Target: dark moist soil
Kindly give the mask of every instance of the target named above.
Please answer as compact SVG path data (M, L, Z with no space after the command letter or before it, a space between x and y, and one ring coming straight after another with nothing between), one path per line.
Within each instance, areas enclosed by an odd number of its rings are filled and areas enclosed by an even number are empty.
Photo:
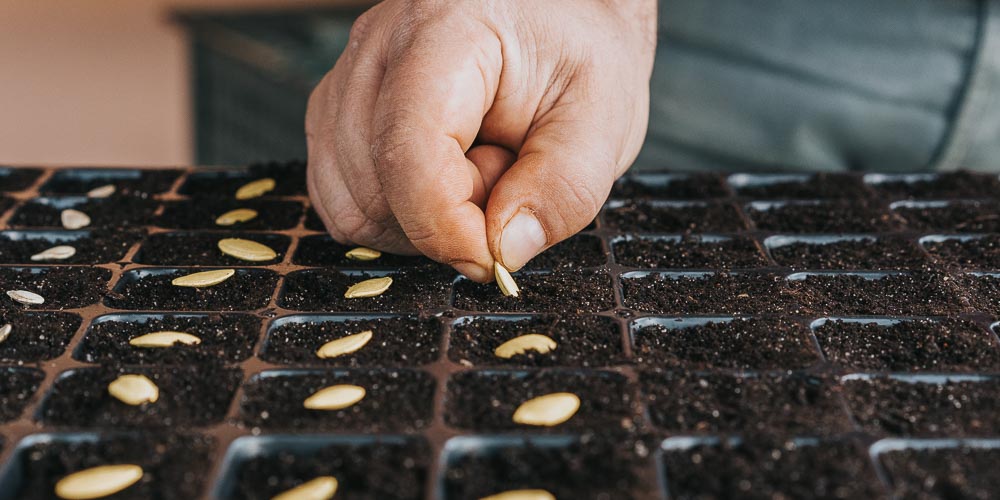
M916 271L911 273L887 276L871 280L855 275L812 275L803 280L789 280L789 286L800 299L804 310L818 314L916 316L940 316L956 314L968 310L967 302L955 292L951 278L944 274L927 271Z
M347 321L325 321L320 317L310 322L290 322L271 329L260 355L261 359L276 364L342 366L359 367L379 366L388 367L419 366L438 360L441 334L441 323L435 318L399 317L363 318ZM333 358L321 359L316 356L317 349L327 342L366 330L372 330L373 337L365 347L353 353Z
M606 270L584 270L564 268L550 273L535 274L515 273L514 278L520 289L520 297L506 297L500 291L496 283L481 284L463 279L456 282L454 294L454 305L457 309L481 312L599 312L615 308L611 281Z
M138 227L148 224L160 203L156 200L128 196L111 198L87 200L70 208L85 212L91 219L91 225L85 229L96 228ZM62 228L61 217L62 209L35 201L29 201L20 207L11 219L9 225L13 227L31 227Z
M864 430L874 435L892 435L930 437L996 436L1000 432L1000 421L996 417L996 403L1000 395L1000 384L998 380L932 383L902 381L885 378L876 378L872 380L849 380L844 383L847 403L856 420Z
M968 233L979 233L1000 232L1000 204L988 202L957 200L944 207L931 206L927 207L897 207L893 211L902 221L904 229L919 231L938 231Z
M275 189L263 195L272 196L307 195L306 172L306 163L301 161L290 162L275 162L253 165L246 169L239 169L228 172L197 172L190 174L179 190L180 194L202 197L234 197L237 190L247 183L263 178L273 178L276 182Z
M685 276L677 278L653 273L644 277L630 277L622 278L624 301L626 307L639 310L664 314L747 314L776 313L791 315L799 313L798 298L789 290L785 279L780 275L764 273L745 273L739 274L713 273L703 277L693 277Z
M887 470L893 485L893 498L921 499L954 498L988 500L996 494L996 471L1000 461L1000 450L993 448L976 448L964 446L953 448L895 450L880 455L880 461Z
M0 422L7 422L18 418L39 386L44 377L44 373L38 370L15 368L0 368Z
M334 476L338 481L338 491L346 499L378 499L417 500L423 498L428 474L427 470L431 459L427 445L422 440L408 439L402 442L384 440L364 443L348 442L331 445L307 454L294 454L288 450L255 457L242 464L233 472L236 485L233 494L228 498L244 500L267 500L280 493L320 476Z
M613 246L616 262L622 265L639 268L684 269L730 269L764 267L769 264L753 239L741 237L719 241L707 241L698 236L685 236L679 241L660 239L635 237L618 241Z
M304 227L309 230L327 232L326 228L319 216L317 212L311 207L306 209L306 215L304 223Z
M115 176L122 171L116 169L107 169L108 175L90 179L81 178L75 170L64 170L56 172L39 190L43 193L68 194L84 194L95 188L110 184L116 186L115 197L122 195L142 195L158 194L168 191L175 181L182 173L178 170L143 170L137 178L120 178Z
M994 235L988 235L983 237L964 241L957 239L950 239L942 241L924 243L924 247L934 258L947 267L982 270L1000 270L1000 236Z
M645 459L637 456L636 449L647 451L650 445L628 439L618 442L607 436L588 437L581 439L575 439L563 445L536 444L529 438L508 443L455 449L448 457L442 485L448 499L477 499L514 489L543 489L560 499L589 500L625 500L653 497L638 491L642 486L636 475L636 469L644 464Z
M161 319L152 318L142 321L136 317L125 316L121 318L93 323L74 354L75 359L90 363L113 364L183 364L187 365L216 363L223 364L237 363L250 357L260 331L260 320L252 315L229 314L210 314L195 316L167 315ZM198 336L202 342L197 345L177 345L166 348L143 348L130 346L129 340L141 335L164 330L183 332Z
M31 168L10 168L4 167L0 169L0 191L14 192L24 190L32 186L41 174L43 170Z
M974 308L980 311L996 315L1000 314L1000 276L985 275L981 276L969 275L964 275L961 279L961 281L969 291Z
M450 339L449 357L452 361L466 366L475 365L506 365L542 367L551 366L571 366L590 367L607 366L624 362L620 324L613 318L598 316L569 316L543 315L516 319L492 317L465 318L453 324ZM544 334L557 342L557 348L543 355L532 350L505 360L494 355L495 349L506 341L528 333Z
M431 424L436 381L428 373L414 370L384 371L353 370L336 372L312 372L292 371L255 378L244 387L244 397L240 406L241 421L248 427L288 431L326 431L367 433L391 433L416 432ZM353 406L340 410L309 410L302 406L303 401L317 391L326 387L341 384L358 385L366 389L365 397Z
M98 302L105 292L107 283L111 276L111 271L102 268L64 267L65 268L49 267L35 274L28 270L18 270L14 268L0 269L0 283L5 290L0 297L0 310L43 309L70 309L84 307ZM46 302L40 305L24 305L15 301L6 295L6 290L24 290L36 293L42 296Z
M461 372L452 376L448 382L445 400L445 421L449 426L470 431L496 431L549 432L560 433L572 430L576 431L599 429L609 432L632 430L635 425L631 408L633 397L632 391L623 375L610 372L540 371L512 371L490 370ZM569 392L578 396L582 402L576 414L567 421L554 427L533 426L515 423L512 419L515 410L527 400L555 392Z
M848 233L885 231L894 229L898 224L893 215L879 207L867 204L861 200L840 200L815 203L791 203L760 210L751 207L747 208L748 215L759 230L770 231L800 233Z
M764 199L841 199L862 200L868 198L870 194L864 185L860 176L845 174L818 173L811 176L805 181L791 181L733 187L737 195L749 198Z
M674 329L659 325L645 326L634 333L634 355L638 363L651 367L681 367L693 369L720 368L751 369L793 369L807 367L819 361L818 356L811 344L807 329L800 324L775 318L756 318L714 322Z
M178 229L254 230L284 230L296 227L302 217L303 205L295 201L272 201L250 200L240 201L232 199L200 198L196 200L164 202L164 212L155 218L153 224L163 228ZM218 226L215 221L221 215L238 208L246 208L255 210L259 213L254 219L229 226Z
M885 494L865 453L851 442L821 442L816 445L797 446L790 441L785 443L747 443L737 446L723 445L701 445L685 450L669 450L664 453L665 479L670 498L680 500L713 498L724 499L775 499L798 498L834 499L883 498Z
M80 441L60 437L50 442L41 442L19 453L24 462L20 490L17 494L19 499L47 499L56 498L53 493L56 482L71 473L98 466L129 463L141 466L145 474L141 480L120 493L106 498L145 500L149 499L182 500L200 497L209 483L206 472L211 468L211 456L216 445L212 438L194 435L160 434L151 435L127 434L105 434L97 441Z
M906 269L919 267L925 263L924 257L917 246L901 238L881 237L875 239L853 240L844 240L825 243L800 242L784 245L770 249L771 255L778 264L796 269L828 270L845 269Z
M678 233L691 232L699 233L706 232L733 232L746 228L735 206L728 203L709 202L705 204L697 204L677 206L667 206L652 204L645 202L628 202L622 206L605 210L603 220L608 227L626 232Z
M642 389L652 422L657 426L671 433L748 433L752 435L817 436L838 434L852 431L852 424L839 399L840 386L828 380L798 373L764 374L748 377L724 374L702 374L686 372L648 373L641 375Z
M622 177L613 187L611 197L621 199L631 199L652 198L684 200L718 198L727 196L728 192L720 175L711 173L695 173L674 177L665 182L648 182L629 176Z
M535 257L524 266L523 270L551 270L559 268L580 268L601 266L606 264L607 258L600 238L588 235L576 235L546 250Z
M144 229L122 229L104 230L99 229L92 231L90 235L78 239L53 241L46 239L11 239L0 232L0 263L29 265L52 264L99 264L116 262L124 258L126 252L146 234ZM72 257L63 260L31 261L31 256L57 245L70 245L76 249L76 254Z
M267 306L278 280L278 275L272 271L238 269L234 276L217 285L202 288L180 287L170 284L174 278L202 271L205 269L192 268L159 275L151 275L136 279L131 275L127 274L120 279L114 291L109 293L105 303L110 307L120 309L155 310L230 311L259 309Z
M984 174L965 171L937 174L933 180L922 180L913 182L895 181L872 184L871 186L882 198L899 199L945 199L996 198L1000 192L1000 182L995 174Z
M937 322L924 319L904 321L893 325L836 321L829 321L814 330L824 354L829 361L847 368L861 370L881 370L898 372L913 371L997 371L1000 366L1000 348L993 334L970 321L950 319Z
M263 266L281 262L290 244L290 237L272 234L219 232L211 233L160 233L151 235L144 241L135 257L134 262L143 264L185 266L195 265L214 266ZM218 242L225 238L240 238L263 244L278 253L275 258L267 261L247 261L224 254L218 247Z
M0 194L0 216L9 208L14 205L14 199L5 197Z
M365 280L382 276L365 273L350 275L331 269L318 269L295 272L287 275L279 302L282 307L293 310L312 311L376 312L429 311L446 306L453 273L442 266L432 265L419 268L409 269L389 274L394 280L390 288L379 296L347 299L344 295L350 286Z
M348 259L345 255L348 251L358 247L354 245L343 245L336 242L329 235L315 235L301 238L292 260L294 264L305 266L352 268L361 269L395 269L403 267L412 267L428 265L432 262L428 258L413 256L404 256L386 253L373 261L361 261Z
M47 425L62 426L111 428L130 427L160 427L179 428L208 426L222 421L242 377L241 371L207 364L196 369L180 367L160 368L125 368L105 367L76 369L60 375L44 400L38 417ZM152 380L160 390L159 401L131 407L111 396L107 390L108 385L121 374L143 374Z
M0 360L6 362L29 363L52 359L62 354L73 335L81 324L81 318L75 314L51 312L40 313L11 310L12 311L0 311L0 325L11 324L13 329L8 338L0 344Z

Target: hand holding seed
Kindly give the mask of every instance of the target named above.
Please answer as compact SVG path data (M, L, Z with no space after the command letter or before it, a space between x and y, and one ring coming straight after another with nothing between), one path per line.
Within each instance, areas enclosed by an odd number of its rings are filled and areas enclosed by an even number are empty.
M516 271L537 254L586 227L596 215L614 181L635 159L645 134L656 21L654 0L520 0L501 2L425 0L385 0L360 17L352 29L348 48L311 96L306 123L309 151L309 192L318 213L336 241L401 254L424 254L482 283L494 279L494 261Z

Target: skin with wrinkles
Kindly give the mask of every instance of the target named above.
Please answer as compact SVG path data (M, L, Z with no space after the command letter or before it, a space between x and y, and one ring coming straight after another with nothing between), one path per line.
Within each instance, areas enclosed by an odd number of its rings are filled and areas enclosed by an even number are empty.
M422 254L452 266L477 282L492 281L494 260L514 271L534 255L583 229L595 216L615 181L635 159L645 135L656 28L656 0L507 0L385 0L362 15L353 26L347 49L311 95L306 121L309 155L309 193L330 234L339 242L403 254Z

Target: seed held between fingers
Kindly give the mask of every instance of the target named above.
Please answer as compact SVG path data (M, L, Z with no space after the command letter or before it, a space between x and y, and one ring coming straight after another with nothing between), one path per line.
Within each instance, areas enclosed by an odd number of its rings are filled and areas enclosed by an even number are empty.
M271 500L329 500L333 498L337 491L339 484L336 478L332 476L320 476L298 486L294 487L271 498Z
M64 209L59 216L62 224L65 229L74 230L82 228L91 225L91 218L86 214L78 210L72 209Z
M380 295L389 289L394 280L390 277L382 277L365 280L355 284L348 288L344 295L347 299L374 297Z
M225 254L242 260L255 262L266 261L275 259L277 255L275 251L269 247L260 243L250 240L238 238L226 238L219 241L217 245L220 250Z
M545 354L557 348L557 343L551 338L547 336L539 334L525 334L506 341L495 349L494 353L498 358L508 359L520 354L524 354L528 351L535 351L541 354Z
M347 384L341 384L323 388L313 394L303 401L303 405L305 409L320 410L338 410L350 407L362 400L366 396L366 391L363 387Z
M573 417L580 407L580 399L574 394L566 392L558 392L537 397L524 402L517 408L513 415L513 421L518 424L549 427L561 424Z
M175 278L171 282L174 286L199 288L217 285L231 278L235 273L235 269L221 269L217 270L198 272Z
M520 290L509 271L498 262L495 262L494 267L496 281L503 295L517 297L519 296Z
M345 253L345 257L351 260L360 261L371 261L379 258L382 254L380 251L365 247L358 247L353 249L352 249Z
M32 292L24 290L10 290L6 292L9 297L17 302L27 305L39 305L44 303L45 299L41 296Z
M259 215L256 210L244 208L240 208L232 210L221 215L216 219L215 224L222 226L230 226L239 223L246 222L255 218Z
M171 347L177 344L188 345L197 345L201 343L201 338L184 332L170 331L159 331L135 337L129 340L129 344L136 347L153 348L166 348Z
M144 375L136 374L127 374L118 377L108 385L108 393L123 403L133 406L137 406L146 403L155 403L159 398L159 390L155 383Z
M129 464L121 464L117 465L107 465L94 467L73 473L62 478L55 484L55 494L60 498L66 500L88 500L101 498L115 494L122 491L136 483L143 477L144 471L140 466Z
M30 261L57 260L64 260L70 258L76 254L76 250L74 247L66 245L62 245L58 246L55 246L35 254L30 257Z
M556 500L555 496L545 490L539 489L522 489L520 490L510 490L500 493L481 498L480 500Z
M259 197L271 191L275 188L276 184L275 180L271 178L263 178L248 183L240 187L235 194L235 198L238 200L244 200Z
M373 338L373 333L370 329L359 333L333 340L322 345L316 352L317 357L324 359L334 358L344 355L353 353L364 347Z

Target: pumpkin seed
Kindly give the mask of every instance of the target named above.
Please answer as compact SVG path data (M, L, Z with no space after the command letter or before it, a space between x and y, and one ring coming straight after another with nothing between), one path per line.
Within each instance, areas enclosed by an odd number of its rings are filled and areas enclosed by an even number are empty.
M387 291L394 280L390 277L381 277L362 281L351 286L345 293L345 298L362 298L378 296Z
M225 254L243 260L257 262L275 259L277 255L275 251L269 247L255 241L237 238L227 238L218 241L218 248Z
M329 500L333 498L338 488L338 482L336 478L331 476L320 476L298 486L292 488L273 497L271 500Z
M344 355L353 353L364 347L373 338L373 333L370 329L359 333L346 336L326 343L319 348L316 352L317 357L324 359L334 358Z
M109 394L125 404L136 406L146 403L155 403L159 397L159 390L155 383L144 375L134 374L127 374L118 377L108 385L108 390Z
M508 359L520 354L524 354L528 351L535 351L541 354L547 353L553 350L557 347L557 343L551 338L545 335L537 334L525 334L506 341L495 349L494 353L498 358Z
M88 500L106 497L122 491L136 483L143 477L144 471L139 465L121 464L119 465L107 465L94 467L73 473L62 478L55 484L55 494L60 498L67 500Z
M513 415L513 421L518 424L549 427L558 425L567 421L577 412L580 406L580 399L574 394L566 392L558 392L537 397L524 402L516 410Z
M363 387L347 384L340 384L323 388L313 394L303 401L303 405L306 409L321 410L338 410L350 407L362 400L366 396L366 391Z
M214 286L227 280L235 274L235 270L231 269L219 269L208 271L198 272L183 276L173 279L171 283L176 286L201 288L202 287Z
M240 208L232 210L221 215L216 219L215 224L222 226L230 226L239 223L246 222L255 218L259 215L256 210L244 208Z
M498 262L495 262L494 268L496 281L503 295L508 296L518 297L520 292L521 291L508 270Z
M539 489L523 489L519 490L511 490L481 498L480 500L556 500L555 496L545 490Z
M59 245L45 250L31 256L30 260L34 261L51 260L64 260L76 255L76 250L74 247L66 245Z
M238 200L244 200L259 197L271 191L275 188L276 184L275 180L271 178L263 178L248 183L240 187L235 194L235 198Z
M72 209L64 209L60 215L61 223L65 229L74 230L82 228L91 225L91 218L86 214L78 210Z
M92 189L86 193L86 196L90 198L106 198L112 196L116 191L116 186L112 184L106 184Z
M0 326L0 344L7 340L13 330L13 326L10 324L5 324L2 326Z
M135 337L129 340L129 344L136 347L153 348L164 348L171 347L177 344L188 345L197 345L201 343L201 339L197 336L182 332L172 331L159 331Z
M382 253L377 250L365 247L358 247L348 251L345 255L348 259L358 261L371 261L381 257Z
M11 290L6 292L10 298L22 304L31 305L39 305L44 303L45 301L43 297L33 292L22 290Z

